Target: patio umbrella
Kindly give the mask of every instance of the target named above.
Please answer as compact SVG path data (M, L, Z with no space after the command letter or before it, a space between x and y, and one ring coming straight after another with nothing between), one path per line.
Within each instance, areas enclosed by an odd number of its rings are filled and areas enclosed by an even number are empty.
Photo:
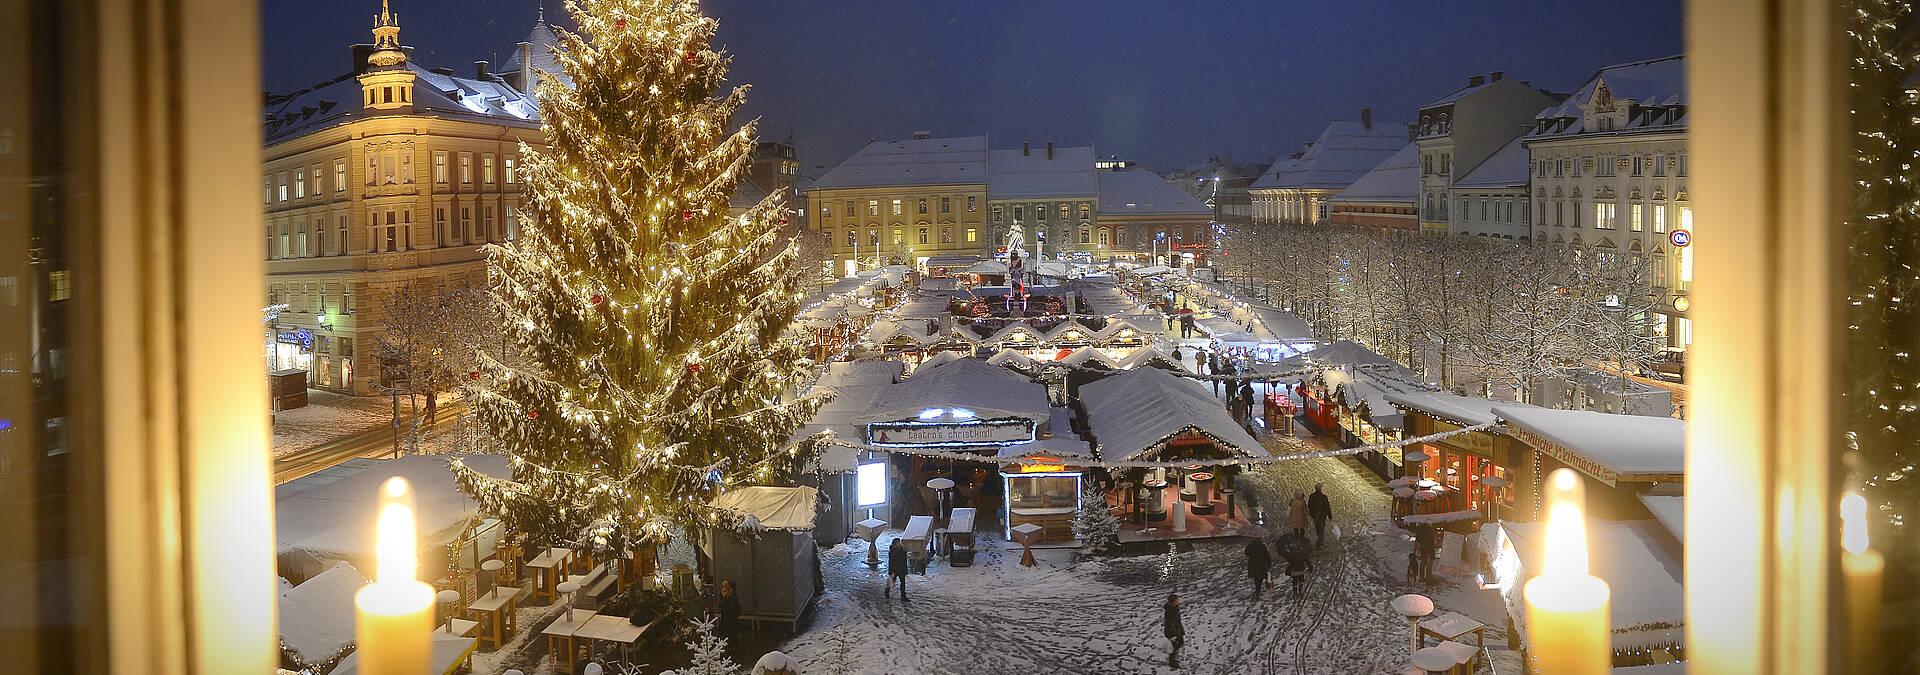
M1275 547L1279 555L1290 562L1304 561L1310 556L1313 548L1312 542L1302 533L1290 532L1283 535L1277 540Z

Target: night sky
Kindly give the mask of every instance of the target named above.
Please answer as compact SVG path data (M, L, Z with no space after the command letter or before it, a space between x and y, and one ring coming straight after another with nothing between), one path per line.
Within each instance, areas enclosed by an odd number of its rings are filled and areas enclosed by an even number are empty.
M706 0L702 7L720 22L717 42L733 54L732 81L755 85L740 121L761 116L763 137L795 137L805 171L842 160L870 140L905 138L918 129L941 135L990 135L994 148L1053 140L1139 160L1158 170L1170 170L1220 154L1254 162L1300 150L1332 118L1357 119L1359 108L1374 107L1376 121L1412 119L1417 106L1464 84L1466 77L1499 69L1550 91L1571 92L1601 66L1682 52L1680 0L1624 0L1599 4L1461 0L1300 2L1292 0L1183 3L1138 0L915 2L904 0ZM348 44L371 41L369 26L379 0L262 0L265 90L278 92L302 88L348 71ZM501 64L532 27L538 0L390 0L417 62L469 74L476 59ZM548 21L566 25L560 0L548 0Z

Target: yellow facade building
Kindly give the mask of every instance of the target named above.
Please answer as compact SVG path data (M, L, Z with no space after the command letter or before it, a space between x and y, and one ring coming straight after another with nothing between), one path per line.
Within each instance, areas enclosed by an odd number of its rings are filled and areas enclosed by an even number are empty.
M845 274L886 264L919 264L936 255L980 255L986 243L987 137L931 138L929 134L918 134L911 140L873 142L814 182L807 192L808 225L830 241L829 250L838 272Z
M399 42L399 18L384 9L375 19L375 44L352 46L352 72L306 89L268 97L265 110L264 235L268 305L280 306L266 323L267 360L272 371L306 370L312 387L361 394L372 393L381 381L374 348L382 330L378 302L395 288L441 288L485 284L484 244L513 241L521 208L520 144L541 145L544 138L535 101L480 62L469 77L420 67Z

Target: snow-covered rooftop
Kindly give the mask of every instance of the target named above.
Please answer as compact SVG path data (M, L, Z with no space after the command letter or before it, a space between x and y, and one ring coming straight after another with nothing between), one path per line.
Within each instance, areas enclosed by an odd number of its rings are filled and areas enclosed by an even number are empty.
M452 542L469 519L478 514L478 504L459 491L447 462L455 457L438 455L414 455L393 459L355 459L275 487L275 534L281 550L300 549L331 558L372 556L374 548L378 487L390 477L399 476L409 481L415 496L415 520L422 549ZM488 475L503 478L511 476L507 457L499 455L459 455L467 466Z
M1470 173L1454 184L1454 188L1524 188L1528 186L1530 154L1524 146L1522 137L1516 137L1484 161Z
M323 662L355 641L356 615L354 595L370 581L349 564L340 562L298 586L282 589L279 597L278 634L287 647L305 662L316 664Z
M1086 422L1103 458L1109 460L1128 460L1141 459L1159 450L1165 442L1190 430L1198 430L1216 439L1227 452L1241 456L1256 457L1269 455L1260 443L1234 422L1222 403L1213 396L1208 386L1158 368L1135 368L1079 387L1078 395L1086 414Z
M1033 420L1036 426L1047 425L1051 418L1045 387L1005 368L988 364L982 360L967 358L922 371L902 382L882 388L867 411L852 418L858 424L914 419L924 410L959 408L971 411L980 419L1023 417Z
M1025 150L989 150L988 155L988 199L1026 199L1093 198L1097 196L1099 185L1094 164L1096 154L1091 146L1077 147L1055 147L1050 152L1042 147Z
M1413 203L1417 201L1419 190L1419 152L1417 144L1407 143L1345 188L1331 197L1330 202L1401 203Z
M1394 122L1375 122L1370 127L1358 121L1334 121L1329 124L1320 136L1297 160L1278 162L1250 186L1250 190L1271 189L1325 189L1338 190L1346 188L1394 154L1404 148L1408 142L1405 123Z
M985 184L988 180L987 136L874 141L816 180L812 186L813 190L889 186Z
M475 120L504 125L537 128L541 123L536 101L495 76L481 79L442 74L408 61L404 67L415 74L411 97L413 102L410 112L367 110L362 105L362 86L351 71L329 81L275 98L263 110L265 139L270 145L358 119L390 114Z
M1615 133L1661 129L1684 130L1689 116L1685 113L1687 84L1685 55L1678 55L1662 58L1608 66L1600 69L1574 94L1561 104L1542 111L1537 117L1538 124L1535 130L1525 136L1529 141L1577 135L1591 131L1585 123L1583 108L1590 104L1603 84L1613 100L1622 104L1631 101L1635 107L1626 123L1609 131Z
M900 380L904 367L897 359L830 363L827 370L813 385L812 391L831 391L835 398L817 410L814 417L791 437L790 442L797 442L819 432L831 430L842 440L856 441L862 438L860 427L852 421L854 417L865 413L885 388ZM850 472L856 469L856 452L849 448L837 446L824 450L817 463L824 470L832 472Z
M1500 405L1493 409L1494 414L1507 422L1510 430L1531 434L1576 454L1615 474L1682 474L1685 470L1685 421L1674 418Z
M773 530L810 530L814 527L817 510L818 491L812 487L747 486L729 490L715 497L710 504L715 508L737 511L758 521L760 526Z
M1384 396L1386 400L1407 411L1417 411L1470 426L1496 422L1496 416L1493 411L1496 406L1525 407L1535 407L1527 404L1474 397L1463 396L1437 391L1392 392Z
M1330 367L1368 365L1377 365L1395 367L1405 371L1405 368L1392 359L1376 353L1364 346L1349 340L1341 340L1282 361L1281 365L1287 367L1303 367L1307 366Z
M1634 648L1665 642L1683 643L1682 630L1685 622L1682 566L1659 540L1661 525L1653 521L1611 521L1588 517L1586 521L1590 572L1608 583L1611 596L1610 611L1614 649ZM1501 521L1521 561L1523 577L1530 577L1540 569L1545 522L1518 523ZM1656 628L1662 624L1672 628Z
M1022 444L1003 446L997 453L997 457L1005 459L1032 457L1036 456L1063 459L1088 458L1092 457L1092 452L1087 442L1061 430L1056 430L1054 436Z
M1102 171L1097 173L1099 194L1099 214L1102 219L1135 216L1183 216L1212 217L1213 211L1183 190L1150 171L1137 169L1121 171Z
M1684 541L1684 494L1643 493L1638 495L1640 500L1654 516L1656 520L1670 532L1678 541Z

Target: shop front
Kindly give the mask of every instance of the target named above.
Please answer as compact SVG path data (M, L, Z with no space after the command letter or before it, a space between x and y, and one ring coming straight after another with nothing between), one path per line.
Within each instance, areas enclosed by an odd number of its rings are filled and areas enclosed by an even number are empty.
M1417 451L1426 457L1423 461L1405 463L1403 475L1435 481L1453 502L1447 506L1453 510L1475 510L1489 518L1532 519L1531 509L1516 509L1532 501L1533 477L1532 448L1507 435L1490 430L1457 433L1435 441L1411 444L1404 448L1408 455ZM1388 394L1388 401L1405 411L1405 437L1415 437L1450 432L1494 422L1494 405L1525 406L1521 404L1432 392Z
M274 371L298 370L312 372L314 339L312 332L305 329L290 328L276 330L269 345L271 363L269 368Z

